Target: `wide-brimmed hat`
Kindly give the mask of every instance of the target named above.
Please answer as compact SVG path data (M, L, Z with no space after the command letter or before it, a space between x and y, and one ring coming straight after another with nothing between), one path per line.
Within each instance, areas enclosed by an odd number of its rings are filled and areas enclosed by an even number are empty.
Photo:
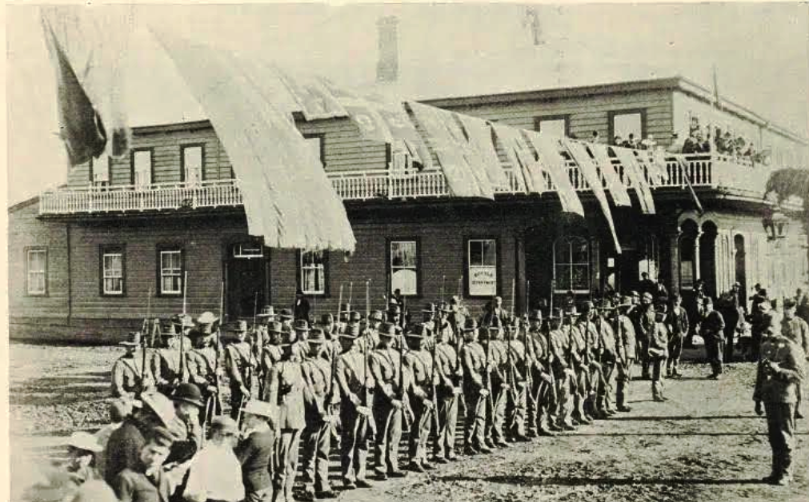
M293 329L296 331L304 332L308 332L309 330L308 322L303 319L299 319L295 321L293 325Z
M478 321L471 317L466 319L463 326L462 331L466 332L475 331L479 329Z
M270 403L254 399L251 399L245 403L241 410L245 414L250 414L263 417L270 418L274 417L274 408Z
M654 299L653 295L649 292L644 292L641 298L649 301L653 301Z
M796 307L797 306L797 302L795 299L791 298L786 298L783 303L784 310L785 309L791 309Z
M76 431L65 442L66 445L77 449L97 453L103 451L103 447L98 442L96 438L92 434L82 431Z
M632 297L627 295L625 295L621 297L620 302L615 307L619 309L632 307L633 305L632 301Z
M314 344L321 344L327 341L324 330L320 328L313 328L309 331L309 335L307 338L307 342Z
M379 332L379 336L390 337L394 337L396 334L396 325L392 323L387 322L380 325L378 332Z
M144 407L147 407L155 413L164 425L168 427L172 423L176 416L173 402L168 397L158 392L155 391L151 392L146 392L141 394L141 400Z
M243 320L238 320L233 330L236 333L243 333L248 331L247 322Z
M381 310L376 310L371 313L369 317L369 321L374 322L383 322L384 320L384 314Z
M423 339L429 336L430 330L428 326L422 323L418 323L409 327L406 333L405 332L405 337L412 338Z
M537 309L538 310L532 310L528 318L531 321L542 321L543 319L543 315L541 310Z
M239 431L239 427L237 423L233 418L224 415L220 415L213 418L211 422L211 430L217 430L225 434L229 434L238 435Z
M197 324L211 324L215 323L218 319L212 312L206 311L201 314L197 319Z
M140 332L129 332L128 339L121 342L118 344L127 347L137 347L141 345L142 338Z
M179 401L188 403L202 408L205 404L201 392L197 385L190 383L180 383L172 394L171 399L174 401Z
M279 315L280 318L285 320L289 320L293 319L294 316L291 310L287 308L283 309L282 309Z
M172 325L180 326L184 328L187 327L194 327L194 323L192 317L186 314L177 314L171 318Z
M267 324L267 331L270 333L283 334L284 330L284 324L278 321L272 321Z
M401 314L401 307L397 304L391 303L388 308L388 314L390 315Z
M271 305L267 305L262 308L262 310L255 316L259 318L275 317L275 311L273 306Z
M348 318L348 322L353 323L357 323L361 321L362 320L362 316L359 312L355 311L351 311L349 314Z
M350 325L345 327L345 330L341 332L338 336L344 338L349 338L354 339L358 337L360 332L360 326L355 324L356 325Z

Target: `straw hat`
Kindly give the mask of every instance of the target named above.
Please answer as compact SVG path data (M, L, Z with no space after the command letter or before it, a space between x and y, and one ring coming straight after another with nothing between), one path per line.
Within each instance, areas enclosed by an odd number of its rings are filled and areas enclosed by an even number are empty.
M203 312L198 318L196 323L200 324L212 324L219 319L210 311Z
M96 438L93 435L83 431L75 431L68 439L65 444L68 446L81 450L97 453L101 452L103 450L102 446L98 443Z
M270 403L258 400L253 399L246 402L241 411L245 414L250 414L267 418L271 418L274 416L274 412L273 407Z

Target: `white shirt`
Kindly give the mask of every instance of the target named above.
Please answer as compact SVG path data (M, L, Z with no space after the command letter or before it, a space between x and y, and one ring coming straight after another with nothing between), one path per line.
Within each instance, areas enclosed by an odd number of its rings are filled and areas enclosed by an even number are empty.
M231 447L219 444L209 443L195 455L191 463L188 480L184 494L185 499L194 502L203 502L208 499L236 502L241 501L246 496L242 480L242 472L241 465Z

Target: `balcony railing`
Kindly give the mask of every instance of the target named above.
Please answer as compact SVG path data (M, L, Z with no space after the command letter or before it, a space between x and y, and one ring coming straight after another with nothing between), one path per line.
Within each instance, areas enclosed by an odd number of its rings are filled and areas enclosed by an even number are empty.
M188 183L155 184L141 187L130 185L61 189L42 193L40 201L40 214L59 214L151 211L242 206L242 197L236 180L228 179ZM343 200L400 199L446 197L450 196L446 179L441 171L412 172L402 171L377 170L373 171L353 171L328 174L337 193ZM655 183L655 187L681 188L686 186L686 173L693 186L721 187L740 190L761 196L771 168L758 165L745 165L731 157L704 155L679 156L687 167L685 174L677 157L667 158L667 178L661 183ZM590 189L575 163L569 161L568 170L572 186L582 192ZM497 194L520 194L518 180L515 171L506 169L508 186L496 187ZM624 176L622 166L615 160L615 166L624 185L631 188L629 180ZM553 184L548 180L549 186L554 189Z

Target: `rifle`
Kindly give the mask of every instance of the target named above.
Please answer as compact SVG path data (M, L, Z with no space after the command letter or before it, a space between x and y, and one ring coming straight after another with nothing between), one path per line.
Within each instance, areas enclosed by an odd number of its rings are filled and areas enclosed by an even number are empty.
M516 283L515 279L512 279L511 298L511 304L510 315L512 319L514 317L515 305L516 287Z
M435 374L437 362L437 349L438 341L435 340L432 347L432 363L430 379L431 377L431 399L433 406L433 419L435 430L435 436L434 451L440 451L440 426L438 416L437 390L435 382Z
M369 324L370 310L370 279L368 279L365 284L366 288L365 289L365 315L366 323Z
M353 281L349 283L349 294L348 305L352 305L353 291Z
M216 346L214 350L215 360L214 374L216 390L215 405L218 409L220 413L223 408L221 397L221 384L219 375L220 371L219 362L220 356L219 352L221 344L221 328L223 312L224 290L224 283L222 280L220 287L220 293L219 316L216 335ZM215 414L217 410L213 410Z
M446 276L444 275L442 275L442 279L440 293L440 302L443 303L444 301L444 294L445 290L444 285Z
M144 325L148 326L151 325L151 299L152 291L151 286L148 291L147 298L147 314L145 322L144 320ZM154 348L155 344L154 336L155 338L155 331L153 328L150 332L150 342L149 346ZM143 335L145 338L146 332L144 331Z
M341 313L343 293L343 285L341 282L339 290L339 294L337 306L337 311L336 316L335 323L338 327L338 333L339 331L339 327L341 324Z
M181 325L180 340L180 382L186 382L186 366L184 348L184 342L185 336L182 331L182 327ZM183 304L182 319L184 323L187 313L187 305L186 301L187 295L187 271L184 272L183 287Z

